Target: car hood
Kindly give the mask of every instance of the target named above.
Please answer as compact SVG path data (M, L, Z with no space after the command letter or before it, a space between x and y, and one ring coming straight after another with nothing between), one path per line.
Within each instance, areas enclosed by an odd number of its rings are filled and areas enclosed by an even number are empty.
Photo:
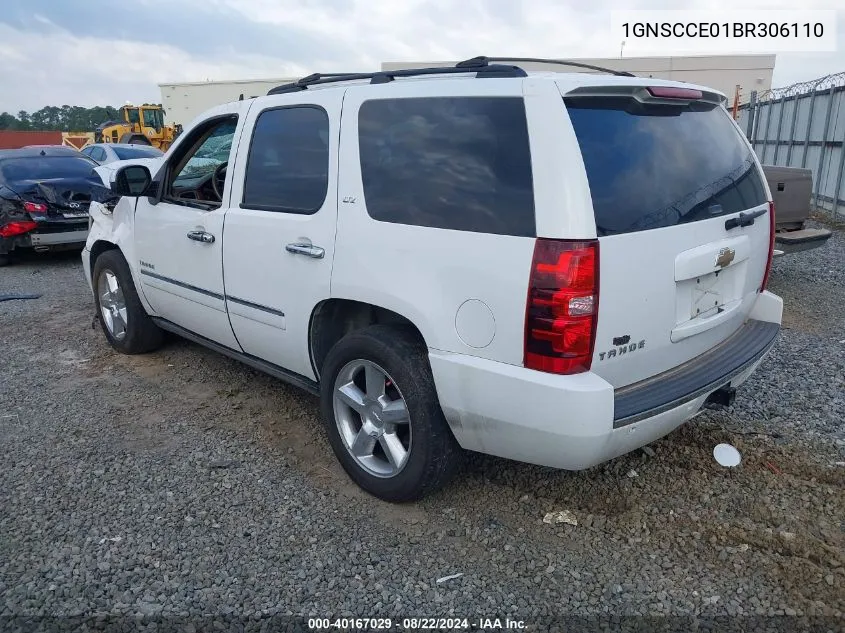
M164 155L160 157L128 159L111 162L94 168L94 170L100 177L104 186L109 187L113 181L115 173L121 168L130 165L141 165L147 167L154 177L163 162Z

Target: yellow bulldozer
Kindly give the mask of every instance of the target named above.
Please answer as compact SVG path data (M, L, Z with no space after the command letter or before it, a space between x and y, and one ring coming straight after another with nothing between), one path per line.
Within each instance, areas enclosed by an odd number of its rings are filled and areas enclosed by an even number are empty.
M161 105L153 104L134 105L128 104L120 108L121 121L107 121L96 127L94 134L95 142L139 144L153 146L165 152L182 131L182 125L164 125L164 111Z

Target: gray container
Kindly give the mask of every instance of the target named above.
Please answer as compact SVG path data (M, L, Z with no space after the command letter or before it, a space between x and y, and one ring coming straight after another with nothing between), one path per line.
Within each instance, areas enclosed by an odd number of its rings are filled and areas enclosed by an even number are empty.
M812 170L802 168L764 165L763 169L775 204L775 217L778 230L790 230L801 229L810 215L812 191Z

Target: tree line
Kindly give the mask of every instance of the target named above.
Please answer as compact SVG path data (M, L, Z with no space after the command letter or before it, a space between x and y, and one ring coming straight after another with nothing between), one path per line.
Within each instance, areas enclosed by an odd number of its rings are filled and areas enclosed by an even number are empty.
M90 108L75 106L64 105L60 107L54 106L47 106L35 112L18 111L17 115L6 112L0 113L0 130L43 131L79 131L84 132L93 131L96 126L106 121L120 119L119 109L109 106L98 106Z

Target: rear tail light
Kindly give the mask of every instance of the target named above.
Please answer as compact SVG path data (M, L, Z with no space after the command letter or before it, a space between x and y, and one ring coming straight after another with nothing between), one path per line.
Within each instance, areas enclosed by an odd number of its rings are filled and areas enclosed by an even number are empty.
M46 204L32 202L26 201L28 202L24 202L24 210L29 213L46 213L48 209Z
M775 206L773 201L769 201L769 226L770 230L769 243L769 248L767 261L763 279L760 289L760 292L765 291L767 286L771 270L774 252L776 226L775 215Z
M23 234L33 230L38 227L38 223L31 221L18 221L8 223L0 227L0 237L8 238Z
M536 240L530 278L526 310L524 364L527 368L558 374L574 374L590 370L594 346L599 294L598 241L570 241L543 239Z
M694 100L703 98L703 93L699 90L676 87L664 87L651 87L647 88L648 92L654 97L660 98Z

